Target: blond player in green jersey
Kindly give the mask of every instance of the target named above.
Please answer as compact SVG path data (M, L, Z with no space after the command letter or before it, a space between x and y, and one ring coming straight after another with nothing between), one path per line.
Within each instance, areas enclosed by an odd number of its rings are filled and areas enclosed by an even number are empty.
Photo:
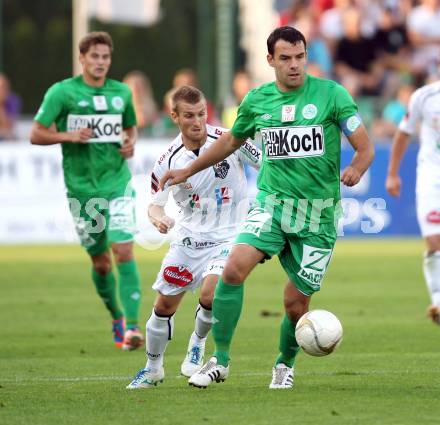
M277 254L288 278L284 293L285 316L281 325L279 353L273 368L270 389L287 389L293 386L295 357L299 349L294 332L297 321L308 309L311 295L320 289L322 280L330 260L336 238L336 223L340 215L340 182L348 186L356 185L373 160L374 150L359 116L356 105L346 90L335 82L313 77L305 72L307 56L306 40L300 32L291 27L281 27L272 32L267 40L268 62L275 72L275 81L250 91L240 105L237 118L230 132L220 137L212 147L183 170L170 170L161 181L161 185L179 183L201 170L220 161L234 151L257 132L261 132L263 143L263 162L259 173L257 202L249 213L240 230L216 289L213 304L213 333L216 349L211 359L188 382L197 387L204 387L227 378L229 374L229 352L233 334L240 316L243 300L243 282L258 263ZM355 150L352 162L340 175L340 156L341 130Z
M86 35L79 43L79 58L83 71L81 75L61 81L50 87L36 116L31 131L31 143L39 145L61 144L64 176L70 208L81 244L87 250L92 262L92 278L99 295L112 316L113 324L112 330L115 344L125 350L132 350L142 346L144 339L138 327L138 312L140 304L140 281L133 253L133 242L135 227L134 192L130 185L131 176L126 159L133 155L137 135L135 114L132 102L130 89L125 84L106 78L111 62L113 43L109 34L104 32L93 32ZM119 286L113 273L111 251L114 257L119 274Z

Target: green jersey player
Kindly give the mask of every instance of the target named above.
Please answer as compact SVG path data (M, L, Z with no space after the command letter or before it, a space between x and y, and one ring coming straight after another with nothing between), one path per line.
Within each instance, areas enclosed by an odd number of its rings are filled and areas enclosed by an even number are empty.
M335 82L312 77L305 72L307 54L305 37L293 27L281 27L272 32L267 41L269 65L275 69L275 82L269 83L249 92L239 107L238 115L231 132L219 138L213 146L186 168L170 171L163 177L161 184L182 182L195 173L223 159L243 144L246 138L260 131L263 142L263 163L259 174L257 202L248 215L235 242L217 286L213 303L213 335L216 347L213 357L188 381L192 386L205 387L213 382L224 380L229 374L229 352L233 334L240 316L243 300L243 282L257 264L277 254L288 277L284 292L285 316L281 325L279 353L274 366L270 388L291 388L293 384L293 365L299 347L295 338L295 326L298 320L308 309L311 295L319 290L332 253L336 237L336 222L339 216L340 181L349 187L357 184L373 159L374 150L357 112L357 107L346 90ZM340 175L340 155L341 129L355 150L352 162Z
M133 155L137 135L135 114L132 102L130 89L125 84L106 78L111 62L113 44L110 35L104 32L92 32L84 37L79 44L79 57L83 70L82 75L58 82L49 88L34 121L30 136L32 144L45 145L60 143L62 148L64 177L71 211L81 243L90 256L93 265L92 277L99 295L113 317L113 335L116 346L129 351L143 345L143 336L138 327L138 312L140 304L140 281L133 255L133 240L135 227L134 204L134 192L130 185L131 175L125 160ZM119 292L112 269L110 246L115 259L119 274Z

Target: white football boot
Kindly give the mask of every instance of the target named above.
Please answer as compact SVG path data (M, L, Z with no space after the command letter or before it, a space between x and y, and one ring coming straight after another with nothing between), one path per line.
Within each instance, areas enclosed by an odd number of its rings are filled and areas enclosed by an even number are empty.
M228 377L229 373L229 366L217 365L217 357L211 357L209 361L197 372L191 376L191 377L188 381L189 385L201 388L205 388L214 382L222 382Z
M136 389L151 388L155 387L159 383L163 382L164 376L165 374L162 366L158 371L154 371L149 368L145 369L141 369L136 375L132 382L125 389Z
M289 367L282 363L280 363L273 367L272 374L272 380L269 386L270 389L289 389L293 387L294 379L294 369Z
M184 360L181 365L181 374L189 378L194 374L200 370L203 364L204 355L206 338L201 339L193 332L189 341L187 353Z

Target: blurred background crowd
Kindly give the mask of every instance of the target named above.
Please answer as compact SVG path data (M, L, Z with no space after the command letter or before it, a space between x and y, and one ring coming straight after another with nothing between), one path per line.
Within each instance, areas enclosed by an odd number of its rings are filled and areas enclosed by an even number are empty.
M375 141L389 141L405 112L410 95L419 86L439 79L440 39L440 0L273 0L272 4L276 15L275 25L291 25L303 32L308 42L308 72L313 75L336 80L347 88L358 103L361 115ZM180 2L170 0L161 2L162 17L139 41L142 29L133 29L123 26L101 25L90 28L108 30L115 39L114 64L110 76L127 82L132 91L141 137L168 137L176 134L176 129L169 116L169 98L173 89L184 84L198 86L207 93L209 122L230 127L234 120L238 105L248 90L261 82L254 78L247 52L240 47L240 21L236 22L234 37L237 46L229 93L220 99L212 88L218 68L213 64L208 51L202 59L196 51L205 38L215 43L215 34L208 29L216 23L216 16L198 1ZM8 41L8 21L6 21L4 34L5 46L2 58L4 74L0 74L0 140L27 139L26 130L47 86L59 79L69 77L68 55L60 54L57 70L39 74L37 62L32 69L17 69L16 41ZM19 10L19 0L14 5L6 0L4 14L10 14L10 23L25 39L34 18L26 17ZM55 26L62 16L68 28L69 1L65 1L46 16L54 34L58 31L62 42L62 29ZM59 49L52 40L47 46L39 45L39 57L51 56L49 66ZM197 25L185 25L191 21L191 14L198 16ZM132 39L131 61L125 54ZM240 0L232 0L233 7L240 11ZM163 34L170 34L170 45L163 38ZM157 40L158 46L151 46L151 40ZM204 21L204 28L200 29L200 20ZM200 16L200 8L204 8L204 15ZM182 40L179 31L187 37ZM146 61L137 60L142 55Z

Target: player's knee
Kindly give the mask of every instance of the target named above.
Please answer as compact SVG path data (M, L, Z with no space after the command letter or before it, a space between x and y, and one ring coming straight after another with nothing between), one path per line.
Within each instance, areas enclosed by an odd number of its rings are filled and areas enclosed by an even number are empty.
M164 317L166 316L170 316L174 314L176 310L176 308L174 304L165 300L157 300L154 306L154 310L156 314L156 315Z
M207 309L212 309L212 302L214 294L213 293L202 293L201 291L199 299L202 306L206 308Z
M428 254L431 254L437 251L437 252L440 251L440 235L431 235L433 236L426 237L426 243Z
M286 298L284 302L285 306L285 310L288 317L292 322L297 322L301 316L307 312L308 310L308 303L306 303L301 300L286 300Z
M226 264L224 269L223 271L222 278L224 282L229 283L240 283L244 281L246 277L246 273L245 273L237 262L229 260Z
M134 256L133 255L133 247L131 243L129 244L113 244L112 249L115 259L118 264L121 263L127 262L133 260Z
M100 255L100 256L92 258L93 266L94 270L100 275L105 275L109 273L110 273L112 266L110 256L106 255Z

